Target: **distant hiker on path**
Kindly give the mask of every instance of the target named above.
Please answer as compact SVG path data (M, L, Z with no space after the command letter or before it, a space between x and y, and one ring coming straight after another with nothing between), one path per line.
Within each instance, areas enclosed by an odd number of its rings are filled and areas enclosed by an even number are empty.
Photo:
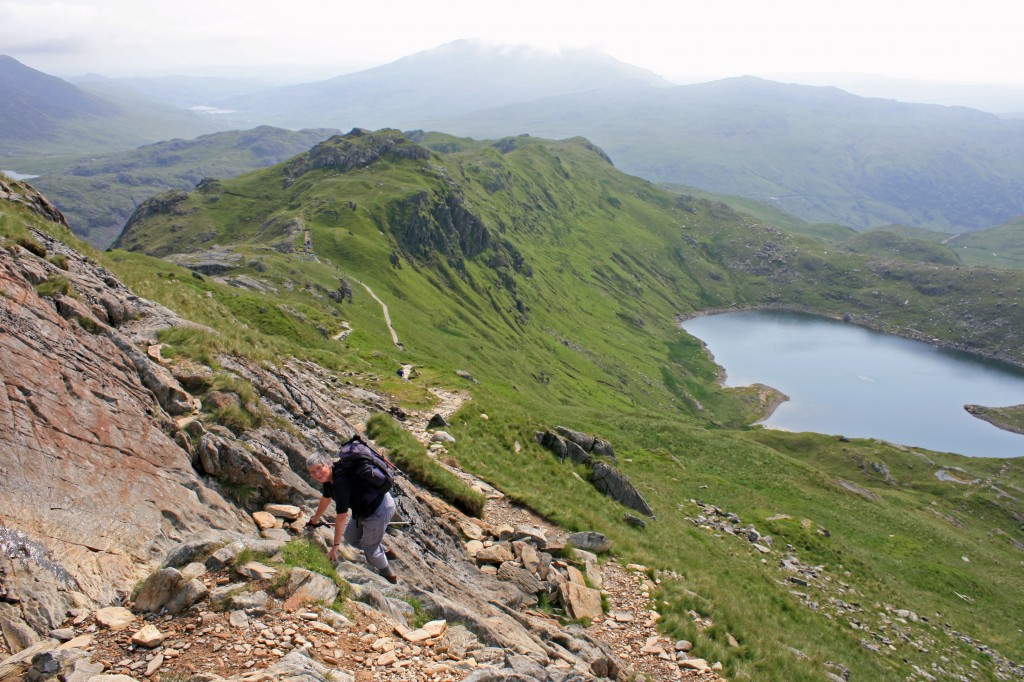
M388 561L396 555L382 546L383 538L397 506L389 492L394 477L378 454L357 437L342 445L340 459L332 460L327 454L318 453L309 457L306 464L311 476L322 485L322 496L308 525L317 526L333 498L337 512L334 527L333 545L328 553L329 560L335 561L342 540L362 550L368 563L392 584L397 583L397 578ZM350 508L352 519L349 523Z

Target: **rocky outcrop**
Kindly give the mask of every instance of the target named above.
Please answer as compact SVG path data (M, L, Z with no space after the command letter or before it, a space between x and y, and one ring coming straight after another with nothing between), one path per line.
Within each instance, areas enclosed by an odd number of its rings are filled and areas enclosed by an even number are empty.
M289 177L295 179L314 169L327 168L345 173L353 169L367 166L380 159L412 159L425 160L430 158L431 152L426 148L414 143L398 131L387 129L374 132L356 128L345 135L333 137L316 145L309 152L294 159L285 166L285 174Z
M556 432L548 431L537 432L535 436L536 442L549 450L560 459L568 458L575 462L588 466L592 469L591 482L600 492L626 506L653 518L653 510L626 477L614 467L602 461L595 459L594 455L614 460L615 454L611 444L600 438L558 425ZM632 523L630 525L640 526L640 524Z
M138 206L128 219L121 234L110 247L113 249L130 248L131 244L124 242L132 234L132 228L150 216L162 214L183 215L185 210L182 205L188 198L188 193L179 189L174 189L156 195L148 199Z
M49 200L29 185L23 182L13 180L4 175L0 175L0 201L6 201L24 206L44 219L67 227L68 225L64 216Z
M243 256L225 247L215 247L210 249L184 254L173 254L168 256L166 260L204 275L215 276L228 273L244 265Z

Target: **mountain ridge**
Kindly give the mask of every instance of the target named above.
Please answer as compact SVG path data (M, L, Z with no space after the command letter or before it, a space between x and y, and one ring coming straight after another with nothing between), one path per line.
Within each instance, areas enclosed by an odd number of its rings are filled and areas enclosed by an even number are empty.
M463 39L404 57L388 64L318 82L273 88L263 93L221 100L218 105L239 111L240 115L288 127L299 125L310 127L304 121L321 121L318 125L339 128L408 127L409 122L496 104L534 98L555 92L581 91L631 81L669 86L660 76L592 50L567 50L554 54L523 47L496 48Z

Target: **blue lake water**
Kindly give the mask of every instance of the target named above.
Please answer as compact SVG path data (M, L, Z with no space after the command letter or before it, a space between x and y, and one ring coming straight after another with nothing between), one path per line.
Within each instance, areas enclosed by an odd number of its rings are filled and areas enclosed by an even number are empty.
M1024 372L1007 364L978 359L968 354L939 349L925 343L890 336L845 323L805 314L770 311L746 311L694 318L681 324L686 332L703 340L719 365L726 370L726 386L743 386L762 382L790 396L763 424L772 428L881 439L895 443L972 456L1009 457L1024 455L1024 435L1006 432L968 414L962 407L970 403L994 407L1024 404Z

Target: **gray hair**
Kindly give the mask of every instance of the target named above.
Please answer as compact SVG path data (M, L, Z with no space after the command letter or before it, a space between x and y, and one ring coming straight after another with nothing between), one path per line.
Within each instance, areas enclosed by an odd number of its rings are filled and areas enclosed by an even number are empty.
M307 469L320 466L327 466L329 467L333 464L331 459L326 453L318 452L309 456L306 461L306 465Z

